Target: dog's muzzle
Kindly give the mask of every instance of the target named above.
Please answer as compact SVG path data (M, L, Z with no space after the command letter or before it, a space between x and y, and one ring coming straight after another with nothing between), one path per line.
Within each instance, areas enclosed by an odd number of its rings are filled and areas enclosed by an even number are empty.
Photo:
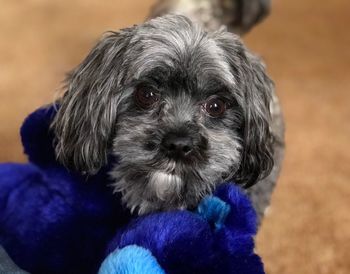
M169 133L164 136L164 137L162 141L161 146L162 149L168 157L176 159L185 159L190 156L193 151L194 147L193 139L189 136L176 134L177 133Z

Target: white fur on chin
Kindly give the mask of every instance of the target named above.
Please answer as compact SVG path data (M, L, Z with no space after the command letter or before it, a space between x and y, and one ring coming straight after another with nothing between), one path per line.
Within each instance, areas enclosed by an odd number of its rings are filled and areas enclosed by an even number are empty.
M177 195L177 196L181 195L181 190L183 183L183 181L178 175L167 173L160 171L155 171L150 175L150 179L148 183L148 186L154 193L158 198L164 201L168 198L166 197L172 197L173 195Z

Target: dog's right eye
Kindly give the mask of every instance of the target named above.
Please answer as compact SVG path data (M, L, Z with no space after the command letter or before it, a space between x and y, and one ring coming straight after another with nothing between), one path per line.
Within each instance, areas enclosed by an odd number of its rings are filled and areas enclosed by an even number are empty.
M150 88L142 87L140 87L136 89L135 94L135 100L138 106L145 109L151 108L158 100L159 102L159 94Z

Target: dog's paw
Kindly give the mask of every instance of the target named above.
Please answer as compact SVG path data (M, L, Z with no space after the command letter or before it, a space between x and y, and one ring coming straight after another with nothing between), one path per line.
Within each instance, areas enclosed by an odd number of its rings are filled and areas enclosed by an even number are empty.
M226 218L228 215L230 211L230 205L225 202L219 198L214 196L207 196L201 201L196 210L196 213L206 220L217 230L221 228L225 222Z
M142 247L135 245L130 245L121 249L117 249L109 255L103 262L99 270L98 274L150 274L148 273L157 274L165 274L164 270L160 266L155 258L150 251Z

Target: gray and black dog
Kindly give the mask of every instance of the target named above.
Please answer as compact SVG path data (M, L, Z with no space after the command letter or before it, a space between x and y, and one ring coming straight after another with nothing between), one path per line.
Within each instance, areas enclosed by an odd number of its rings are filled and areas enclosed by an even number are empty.
M248 51L237 36L222 29L209 33L183 15L166 15L136 26L107 34L92 50L85 59L67 78L67 91L61 99L59 110L52 125L56 135L56 151L58 159L66 166L92 175L106 164L109 152L118 157L118 163L110 174L115 179L114 190L122 193L123 201L128 208L141 214L159 210L178 208L192 208L218 184L230 180L247 187L254 185L257 181L269 175L273 167L273 137L270 126L271 120L270 104L272 99L273 84L267 75L260 60Z
M193 207L200 197L227 178L233 179L244 186L254 185L246 189L261 220L268 205L281 168L284 151L284 126L283 117L277 97L260 61L246 50L237 37L224 31L209 33L194 25L187 18L170 16L152 21L140 26L107 35L92 51L86 59L67 79L67 94L60 100L62 106L53 126L57 135L57 155L67 166L91 173L96 172L106 161L107 154L111 152L119 156L122 165L116 166L112 175L116 178L115 189L124 192L124 199L129 206L141 212L174 207ZM158 0L149 17L155 17L171 12L180 12L196 20L208 29L216 29L221 25L226 25L230 31L242 34L267 15L270 7L270 0ZM26 273L13 264L0 246L0 273Z

